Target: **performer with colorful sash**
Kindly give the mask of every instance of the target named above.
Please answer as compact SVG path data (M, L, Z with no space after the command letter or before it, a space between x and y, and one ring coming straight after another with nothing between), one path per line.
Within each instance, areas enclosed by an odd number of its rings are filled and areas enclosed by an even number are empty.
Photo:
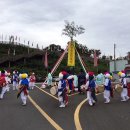
M93 72L89 72L89 77L87 77L88 79L87 84L86 82L85 88L87 92L87 97L89 105L92 106L97 102L96 93L95 95L96 84L94 78L94 73Z
M17 95L17 98L20 96L23 104L21 105L26 106L27 102L27 97L29 93L28 90L29 92L29 82L27 78L29 76L25 73L21 74L20 75L21 79L22 79L19 87L19 91Z
M67 99L66 95L67 97L66 90L67 92L66 87L67 87L66 78L67 76L62 73L62 72L59 74L59 78L60 80L58 84L58 97L60 105L59 107L61 107L61 108L66 106L68 103L69 102L65 100Z

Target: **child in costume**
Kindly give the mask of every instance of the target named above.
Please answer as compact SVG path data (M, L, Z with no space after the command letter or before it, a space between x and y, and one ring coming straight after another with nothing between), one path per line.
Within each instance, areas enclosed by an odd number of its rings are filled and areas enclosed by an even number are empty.
M20 75L21 79L22 79L20 84L19 91L17 97L18 98L20 96L23 104L21 105L26 106L27 102L27 98L29 91L28 93L29 89L29 82L27 78L29 76L25 73L21 74Z
M36 79L35 74L36 73L32 73L30 77L29 78L30 83L29 81L29 87L30 89L34 89Z

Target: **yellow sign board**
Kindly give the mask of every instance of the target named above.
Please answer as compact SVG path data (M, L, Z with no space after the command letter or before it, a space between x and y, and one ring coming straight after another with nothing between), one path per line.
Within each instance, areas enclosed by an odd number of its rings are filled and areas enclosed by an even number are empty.
M68 49L68 64L66 65L71 66L75 66L75 43L73 42L69 42Z

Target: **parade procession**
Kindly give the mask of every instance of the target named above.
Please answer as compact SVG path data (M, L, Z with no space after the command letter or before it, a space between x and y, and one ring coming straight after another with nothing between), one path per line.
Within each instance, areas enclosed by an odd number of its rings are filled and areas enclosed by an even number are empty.
M92 73L91 71L86 73L81 69L79 74L78 75L74 74L70 71L62 70L59 74L58 78L54 81L52 80L53 78L50 71L47 78L46 79L46 83L44 82L41 86L40 88L49 88L50 90L50 94L57 96L59 101L59 107L66 107L68 104L68 95L70 95L77 92L80 94L86 94L86 97L90 106L94 106L97 101L98 101L96 95L99 94L103 93L104 103L106 104L110 103L110 98L113 98L115 92L120 93L120 101L125 102L129 100L129 95L130 95L129 91L130 83L130 79L126 78L126 74L124 70L118 72L119 79L119 83L114 83L113 80L113 76L109 72L105 72L104 74L99 71L97 75L95 75L93 71ZM29 77L27 73L20 73L16 70L12 72L12 76L11 78L11 73L5 70L1 70L3 71L0 71L0 98L2 101L6 97L6 93L7 93L11 90L9 89L16 90L17 92L17 99L19 96L21 97L22 105L26 105L27 101L27 97L29 93L29 91L34 89L36 80L35 74L33 71Z

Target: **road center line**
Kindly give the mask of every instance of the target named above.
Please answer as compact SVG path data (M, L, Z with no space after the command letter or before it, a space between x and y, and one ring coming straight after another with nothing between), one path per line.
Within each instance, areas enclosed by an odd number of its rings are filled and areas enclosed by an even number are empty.
M38 106L36 102L29 96L28 97L30 101L37 109L41 114L41 115L45 117L50 124L56 129L59 130L63 130L53 119L46 114L40 106Z
M74 114L74 120L76 128L76 130L82 130L82 129L79 119L79 112L82 106L87 100L88 99L84 99L77 107Z
M76 130L82 130L82 129L79 118L79 113L82 106L88 99L87 98L83 100L77 107L74 114L74 120L76 128ZM95 95L100 95L101 93L97 94Z

